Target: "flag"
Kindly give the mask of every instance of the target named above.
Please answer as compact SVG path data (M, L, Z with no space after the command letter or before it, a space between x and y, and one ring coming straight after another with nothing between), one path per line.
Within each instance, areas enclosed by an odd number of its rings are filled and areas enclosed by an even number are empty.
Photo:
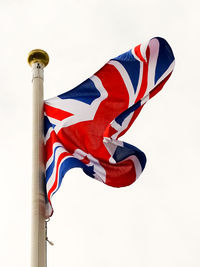
M111 60L98 71L88 79L73 89L58 96L45 101L44 108L44 123L46 171L47 212L46 217L51 216L53 211L51 202L53 194L59 189L63 178L66 172L72 168L77 167L82 168L87 175L108 185L115 187L121 187L130 185L138 178L144 169L146 162L146 157L144 153L136 147L118 139L129 129L135 120L146 102L161 90L163 86L169 78L173 70L175 62L173 52L167 41L160 37L156 37L146 42Z

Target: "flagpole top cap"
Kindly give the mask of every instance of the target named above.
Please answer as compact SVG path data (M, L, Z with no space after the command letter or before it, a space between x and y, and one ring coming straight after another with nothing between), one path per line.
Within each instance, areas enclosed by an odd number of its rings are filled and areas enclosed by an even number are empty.
M49 58L48 53L43 50L39 49L35 49L31 51L30 51L28 55L28 62L31 67L32 65L32 64L36 63L40 63L44 65L45 68L47 66L49 62Z

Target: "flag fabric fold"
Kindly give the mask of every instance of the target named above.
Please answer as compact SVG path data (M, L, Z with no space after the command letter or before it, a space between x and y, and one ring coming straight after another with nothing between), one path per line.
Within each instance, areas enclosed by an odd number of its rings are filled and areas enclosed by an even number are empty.
M53 211L51 201L53 195L58 189L66 172L72 168L77 167L82 168L85 173L91 177L113 187L121 187L130 185L141 175L146 163L146 157L144 153L134 146L119 140L119 137L123 135L128 130L135 120L146 102L161 90L173 71L175 60L172 50L167 41L160 37L156 37L145 43L137 46L129 51L111 60L98 71L88 79L73 89L51 99L45 101L44 108L44 125L46 168L47 217L51 216Z

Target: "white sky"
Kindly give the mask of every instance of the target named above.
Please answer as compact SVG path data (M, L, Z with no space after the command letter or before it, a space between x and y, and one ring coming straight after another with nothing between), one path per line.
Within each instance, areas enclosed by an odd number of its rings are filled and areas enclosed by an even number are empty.
M160 36L166 39L172 47L176 58L176 65L174 73L161 92L145 106L134 125L122 140L135 145L146 153L147 159L146 169L138 181L129 187L120 189L111 188L89 178L78 169L71 170L64 179L61 188L54 197L53 201L55 212L49 224L48 237L55 243L55 247L48 246L48 267L66 266L75 267L182 267L200 267L199 251L200 247L200 197L199 190L200 184L199 167L200 131L199 100L200 96L199 79L199 14L200 6L198 1L165 0L135 1L75 0L71 1L57 0L30 1L20 0L0 0L0 45L1 55L0 74L0 102L1 136L0 142L1 184L0 204L1 208L0 231L0 259L2 266L23 267L30 265L31 163L31 134L32 116L31 111L32 99L31 70L26 61L28 52L37 47L46 50L50 56L50 62L45 71L45 98L53 97L74 87L94 73L111 58L152 37Z

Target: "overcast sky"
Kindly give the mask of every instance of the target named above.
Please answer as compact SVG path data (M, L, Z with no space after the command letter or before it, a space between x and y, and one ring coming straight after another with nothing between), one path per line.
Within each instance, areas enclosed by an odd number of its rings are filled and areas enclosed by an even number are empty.
M146 105L130 130L121 140L131 143L144 151L147 157L147 165L139 180L129 187L119 189L111 188L88 177L77 168L68 172L59 191L53 198L54 214L48 226L48 237L56 244L52 247L48 246L48 267L68 266L73 267L179 267L200 267L199 249L200 245L200 193L199 157L200 143L200 113L199 102L200 96L199 79L199 30L200 26L199 15L200 6L198 1L171 0L167 1L91 0L45 0L41 1L37 0L0 0L0 41L1 57L0 102L1 134L0 143L1 185L0 204L1 208L0 231L0 261L2 266L23 267L30 266L31 196L31 135L32 115L31 111L32 99L31 69L27 63L27 55L30 50L37 48L45 49L50 57L50 63L45 69L45 98L53 97L74 87L94 73L110 59L128 50L134 46L155 36L160 36L166 39L172 47L176 60L175 70L162 91Z

